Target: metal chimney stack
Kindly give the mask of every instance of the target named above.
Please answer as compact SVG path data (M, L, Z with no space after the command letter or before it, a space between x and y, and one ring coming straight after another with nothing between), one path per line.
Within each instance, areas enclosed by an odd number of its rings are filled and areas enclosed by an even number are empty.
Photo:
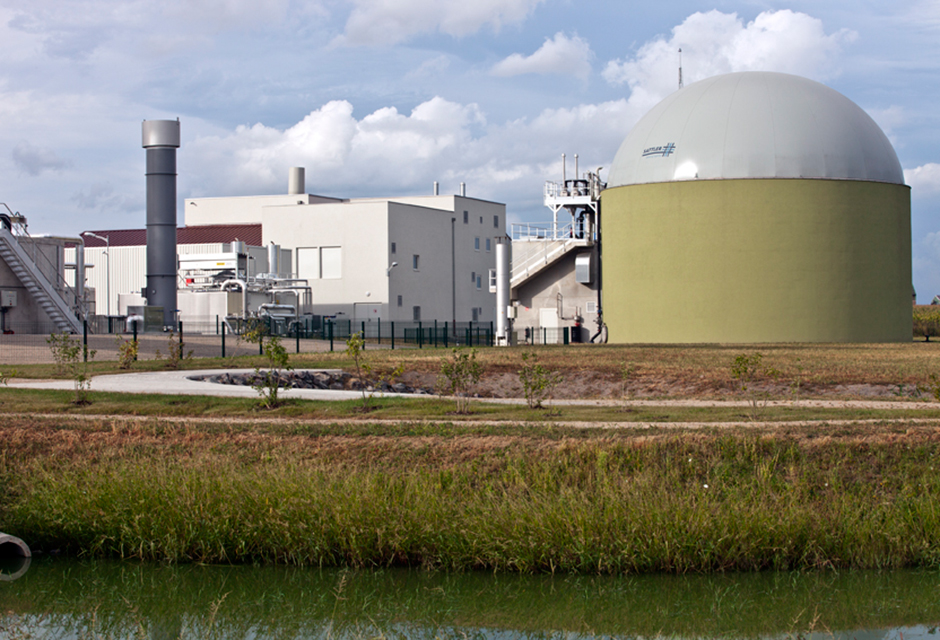
M164 326L176 329L177 293L177 277L176 150L180 145L180 120L144 120L142 128L142 145L146 152L147 232L147 270L146 299L149 306L162 306L164 311Z
M301 195L305 194L305 171L304 167L291 167L289 174L288 195Z

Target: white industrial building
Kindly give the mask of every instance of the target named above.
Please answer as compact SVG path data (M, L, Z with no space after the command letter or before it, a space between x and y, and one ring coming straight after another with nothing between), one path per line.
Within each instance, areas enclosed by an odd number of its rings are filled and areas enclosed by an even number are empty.
M184 226L179 229L177 249L181 271L178 281L180 320L211 323L216 315L243 315L243 299L253 314L264 300L240 296L239 288L207 290L207 280L192 276L196 267L218 264L220 273L228 273L237 262L238 239L248 260L243 277L270 275L290 283L291 297L267 302L288 303L301 313L352 320L470 322L492 322L495 318L495 300L491 280L495 265L496 238L505 236L505 205L459 195L435 195L392 198L337 199L303 193L303 169L294 168L286 195L198 198L185 200ZM127 304L144 304L138 297L145 284L146 239L143 231L97 231L86 234L89 285L95 289L98 314L125 315ZM186 238L208 229L226 230L212 242L187 242ZM238 237L238 230L259 229L261 238ZM136 241L131 245L119 235L136 232Z

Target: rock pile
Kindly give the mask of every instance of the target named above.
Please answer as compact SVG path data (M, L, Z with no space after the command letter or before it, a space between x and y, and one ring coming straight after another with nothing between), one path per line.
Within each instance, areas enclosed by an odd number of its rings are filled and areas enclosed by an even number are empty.
M281 371L279 375L279 387L285 388L359 391L361 390L408 394L434 394L433 390L417 387L413 387L400 382L391 384L386 382L375 388L349 373L329 373L322 371ZM249 386L264 384L263 376L253 372L246 373L226 373L204 376L194 376L190 379L223 384Z

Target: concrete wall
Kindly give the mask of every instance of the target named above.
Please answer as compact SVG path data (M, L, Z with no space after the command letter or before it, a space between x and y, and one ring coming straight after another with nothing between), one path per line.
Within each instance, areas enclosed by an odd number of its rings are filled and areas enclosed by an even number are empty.
M35 236L30 238L18 237L21 246L47 279L59 292L70 306L74 306L74 299L65 285L74 282L74 271L66 271L66 264L74 261L74 250L70 261L64 240ZM0 259L0 290L12 291L16 293L16 306L8 308L5 314L5 327L20 333L47 333L55 330L52 321L5 262Z
M295 195L289 194L279 194L275 195L231 197L195 198L186 200L184 210L185 226L229 224L258 224L262 222L261 212L263 207L270 206L342 202L338 199L306 194Z
M678 182L625 186L603 192L603 303L611 343L755 342L905 342L911 339L911 261L910 188L902 185L840 180L752 180Z
M597 287L598 283L597 252L595 246L572 251L513 290L513 301L517 315L513 325L515 330L531 327L568 327L573 331L577 320L581 325L579 337L581 342L588 342L597 331L597 313L587 313L588 304L597 302ZM592 284L584 284L576 282L575 265L576 256L589 253L592 257ZM578 341L572 332L571 340Z
M383 200L351 204L330 203L311 206L272 206L262 208L263 243L272 242L293 250L295 271L298 278L307 279L312 291L314 314L353 318L356 304L388 305L388 281L386 270L389 264L387 242L388 218L388 203ZM339 254L338 272L331 262ZM391 319L383 312L382 319Z

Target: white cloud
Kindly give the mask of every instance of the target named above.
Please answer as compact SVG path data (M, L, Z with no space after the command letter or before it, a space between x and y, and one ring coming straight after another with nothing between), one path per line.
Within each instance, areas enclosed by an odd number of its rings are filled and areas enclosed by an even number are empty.
M545 42L536 52L529 56L516 53L497 63L492 70L493 74L499 76L513 76L532 73L537 74L549 74L570 75L585 79L591 73L591 61L593 54L588 43L576 35L570 38L558 31L552 39L546 38Z
M929 163L912 169L904 169L905 182L912 188L912 195L922 195L940 192L940 163Z
M763 12L747 25L735 13L727 14L714 10L706 13L695 13L673 29L670 39L659 38L643 45L632 59L610 61L603 72L604 78L613 85L627 84L632 92L631 98L649 108L676 89L678 81L678 49L682 49L684 80L689 83L723 73L754 70L786 72L821 80L837 73L836 58L844 45L853 41L858 35L845 29L827 35L820 20L805 14L786 10Z
M383 196L427 192L434 180L456 192L458 182L467 182L470 195L512 203L540 211L543 180L561 177L560 152L568 151L570 175L574 170L573 153L581 153L581 170L594 169L609 162L630 126L640 116L625 100L544 111L532 119L520 119L496 125L490 124L476 104L463 105L436 97L404 114L389 106L356 119L352 103L335 100L308 114L302 121L284 131L260 125L240 127L228 135L199 138L187 146L187 165L198 171L187 181L199 188L192 196L206 196L280 192L284 189L289 166L306 166L308 188L315 193L338 196Z
M32 176L37 176L46 171L58 171L69 167L73 164L70 160L59 158L53 150L34 146L27 142L23 141L14 146L11 154L15 166L20 170Z
M373 45L394 44L405 41L418 34L439 32L456 37L467 36L485 27L498 31L502 26L523 21L543 0L352 0L355 6L347 21L344 36L339 39L340 43L359 45Z

